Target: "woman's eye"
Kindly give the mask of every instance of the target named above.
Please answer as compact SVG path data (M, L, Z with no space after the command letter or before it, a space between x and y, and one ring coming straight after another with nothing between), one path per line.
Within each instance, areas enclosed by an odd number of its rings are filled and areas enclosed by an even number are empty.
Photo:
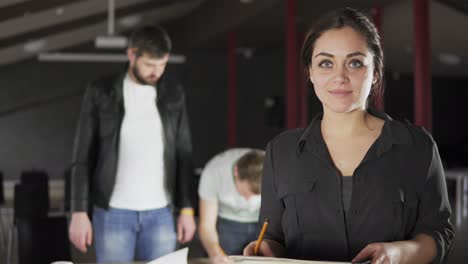
M325 68L330 68L334 65L329 61L327 60L323 60L325 61L321 61L318 65L320 66L318 67Z
M353 68L359 68L363 66L363 63L361 61L357 60L352 60L349 64L350 67Z

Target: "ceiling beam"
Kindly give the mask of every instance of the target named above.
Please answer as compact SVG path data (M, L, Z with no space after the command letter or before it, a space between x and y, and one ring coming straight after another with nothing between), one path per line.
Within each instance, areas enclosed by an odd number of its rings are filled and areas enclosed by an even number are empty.
M44 48L36 52L29 52L25 50L24 46L29 40L29 38L6 47L0 48L0 65L4 65L9 64L30 58L35 57L38 52L56 51L62 49L93 41L95 37L106 32L107 23L104 17L94 23L79 27L70 27L70 30L64 30L58 31L54 34L37 36L44 42ZM204 0L191 0L189 1L178 1L172 4L161 7L153 4L151 7L144 5L145 9L135 8L130 8L131 13L125 15L137 14L141 16L141 20L140 24L145 23L159 23L182 16L186 15L200 4ZM120 32L129 29L124 28L117 23L116 26L116 32Z
M107 19L107 1L88 0L69 6L69 9L63 9L68 14L61 16L57 16L54 9L45 11L34 15L30 18L22 18L14 19L0 23L0 48L11 46L17 43L24 42L33 39L38 39L48 35L52 35L64 31L69 31L79 27L97 23L103 20ZM180 4L186 4L190 2L199 2L199 0L185 0L175 2L171 0L161 0L157 1L151 0L120 0L117 4L116 17L122 17L131 14L139 13L151 9L160 8Z
M20 3L22 3L27 1L29 0L2 0L0 3L0 8L4 8L10 6Z
M59 7L65 5L75 2L79 2L83 0L39 0L41 1L35 0L26 1L12 0L6 0L13 3L5 7L0 10L0 21L8 20L12 18L24 16L45 10L55 7Z
M219 35L234 29L248 19L257 15L263 11L274 6L280 2L280 0L257 0L246 4L241 3L241 1L207 1L199 8L191 14L175 24L173 31L178 33L173 37L177 43L184 43L184 47L193 47L201 44Z

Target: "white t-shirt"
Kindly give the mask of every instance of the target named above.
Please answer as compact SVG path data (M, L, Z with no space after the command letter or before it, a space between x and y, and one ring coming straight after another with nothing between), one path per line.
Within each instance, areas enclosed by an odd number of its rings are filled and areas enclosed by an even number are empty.
M156 90L154 86L138 84L130 79L127 74L123 84L123 93L125 112L120 131L119 146L119 151L116 180L110 200L110 206L116 208L134 210L138 211L161 208L168 205L168 200L164 185L164 165L163 158L164 146L162 125L156 103Z
M250 223L258 221L260 205L260 195L253 196L248 200L239 194L235 186L234 172L234 166L237 160L252 149L242 148L236 148L227 150L217 155L210 160L205 167L201 175L198 193L201 199L212 201L218 201L218 216L225 219L245 223Z

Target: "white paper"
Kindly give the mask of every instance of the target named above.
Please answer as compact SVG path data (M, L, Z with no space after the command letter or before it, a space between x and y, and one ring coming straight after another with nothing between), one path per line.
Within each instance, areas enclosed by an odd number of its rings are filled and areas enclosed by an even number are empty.
M181 264L187 264L188 250L187 246L186 248L181 249L163 256L159 258L147 263L148 264L176 264L174 263Z
M234 263L249 264L279 264L283 263L300 264L334 264L342 263L344 264L349 262L337 262L315 261L311 261L299 260L280 258L262 257L248 256L250 257L244 256L230 256L230 258Z

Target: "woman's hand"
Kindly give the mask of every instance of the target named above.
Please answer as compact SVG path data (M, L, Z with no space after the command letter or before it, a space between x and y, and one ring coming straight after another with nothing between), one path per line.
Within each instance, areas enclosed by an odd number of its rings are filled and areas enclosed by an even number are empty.
M418 234L411 240L398 241L387 243L373 243L366 246L351 262L361 262L368 259L372 261L371 264L391 264L398 263L396 264L415 263L431 263L434 259L437 253L437 247L433 238L426 234Z
M284 248L281 244L273 240L264 239L262 242L259 249L258 256L273 257L283 257L285 249ZM257 241L253 241L247 245L243 252L244 257L245 256L256 256L254 253L254 249L256 245Z
M399 244L395 242L388 243L374 243L370 244L363 249L352 261L353 263L357 262L361 262L367 260L372 260L371 264L400 264L402 259L402 250Z

